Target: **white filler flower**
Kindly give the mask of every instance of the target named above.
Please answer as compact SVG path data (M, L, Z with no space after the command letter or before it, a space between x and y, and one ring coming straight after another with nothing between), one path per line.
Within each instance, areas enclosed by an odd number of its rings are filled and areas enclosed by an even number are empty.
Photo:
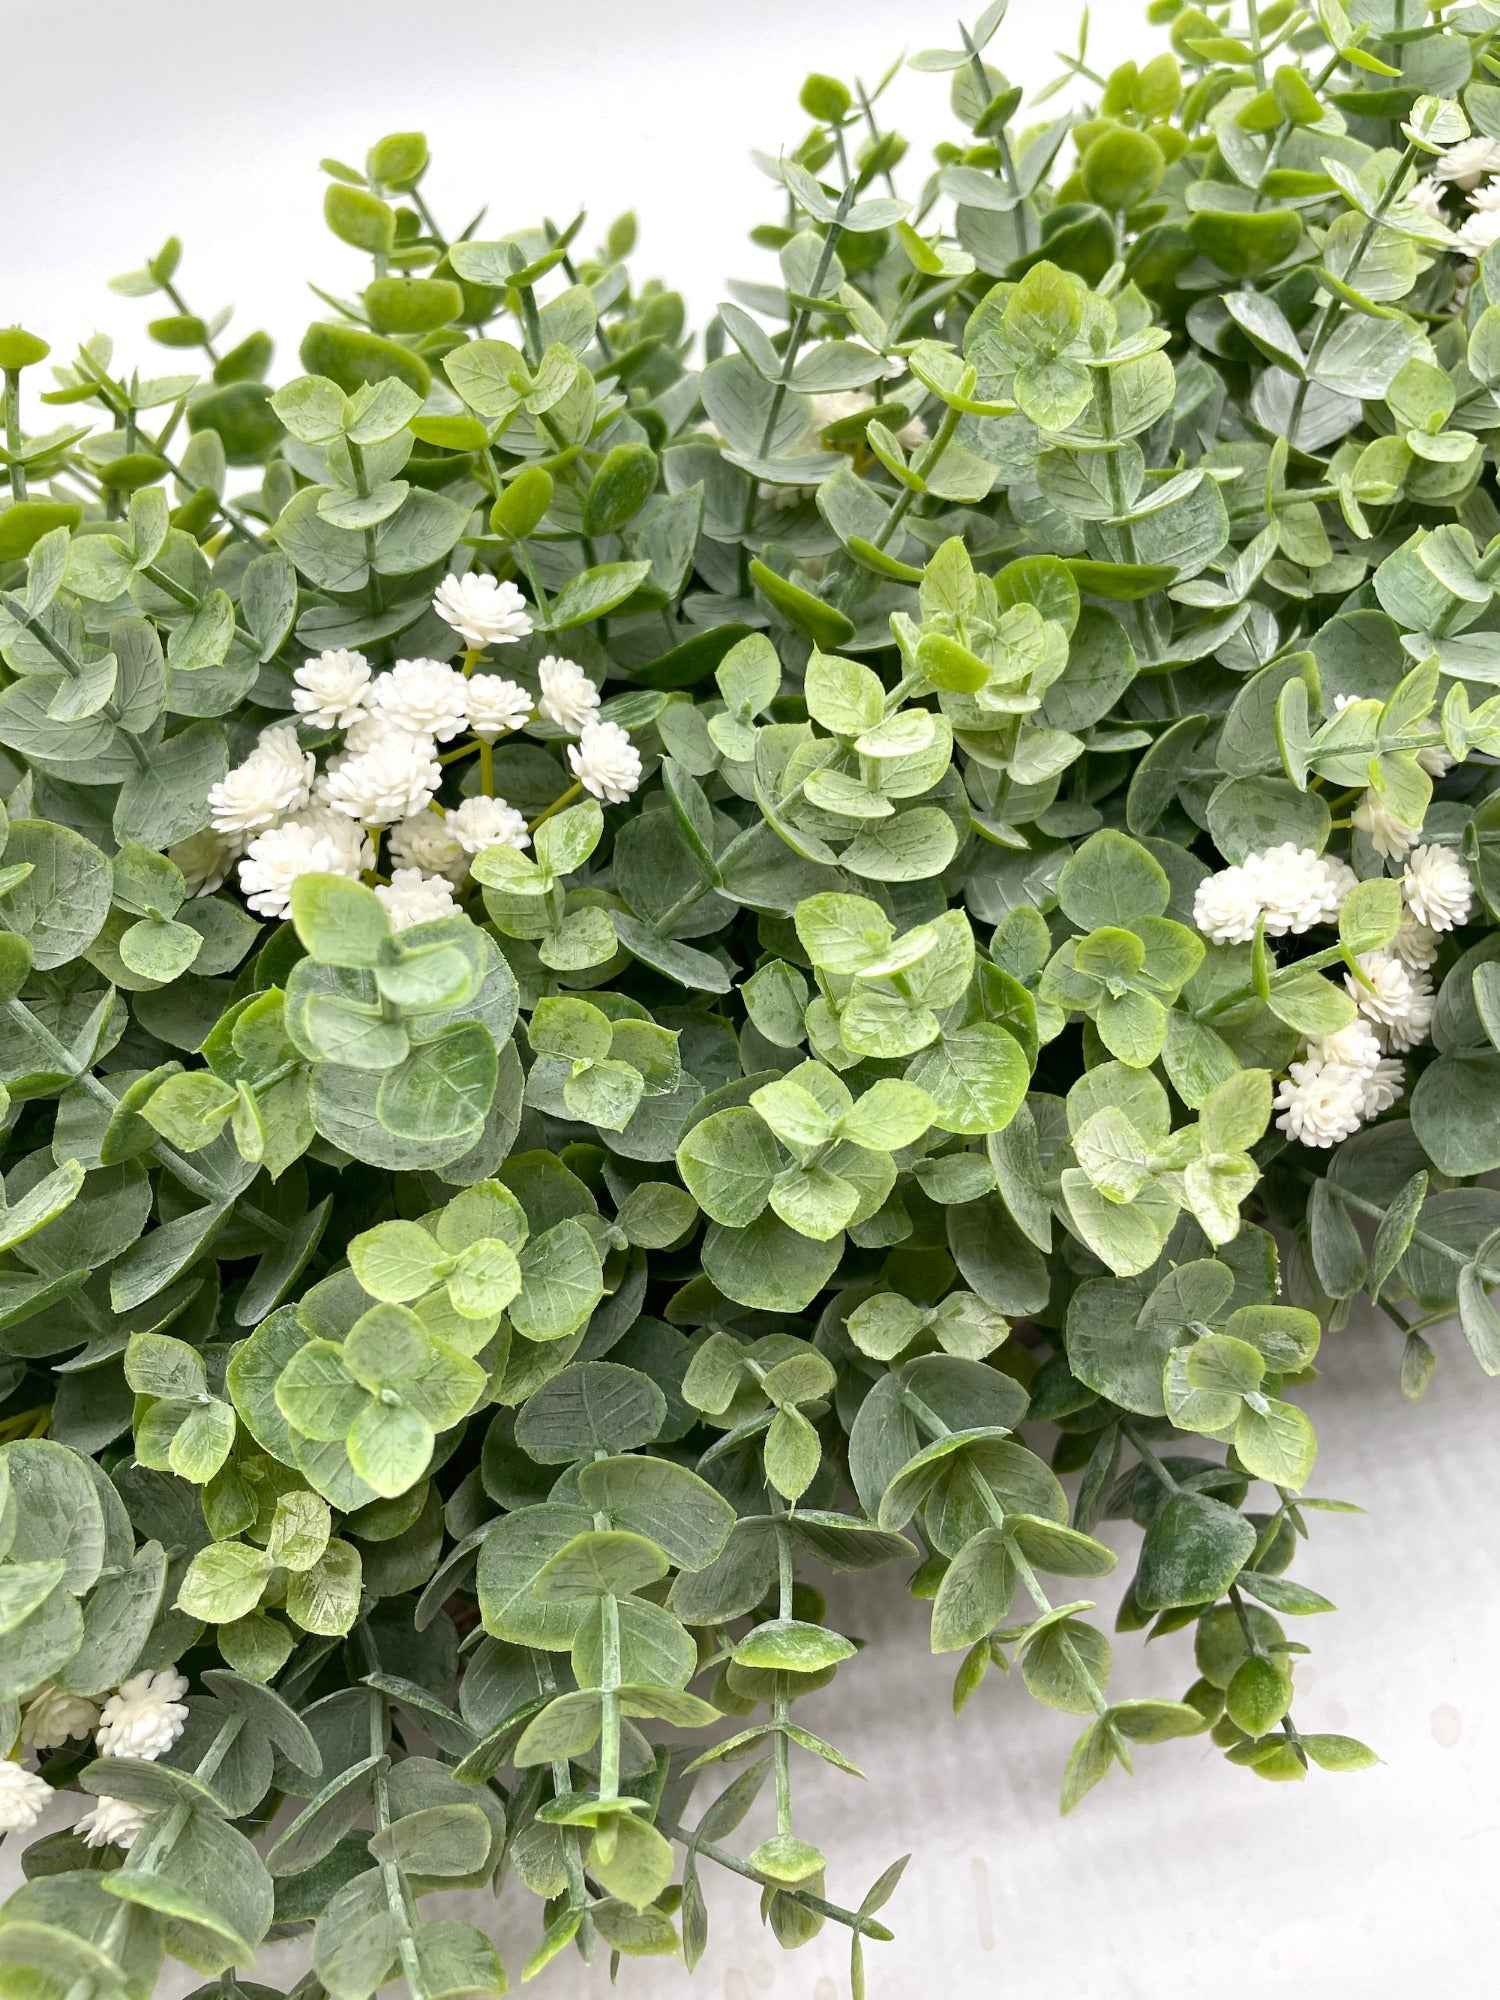
M1388 859L1401 859L1418 838L1421 830L1397 818L1373 791L1367 790L1352 814L1352 824L1367 834L1376 852Z
M1199 884L1195 894L1194 919L1198 929L1218 944L1244 943L1252 939L1261 914L1261 906L1256 884L1243 866L1233 865L1207 877Z
M485 742L492 742L498 737L520 728L531 716L533 703L530 694L516 682L485 674L475 674L467 682L467 713L470 732Z
M308 802L316 771L315 757L299 748L295 725L289 722L274 725L263 731L252 755L210 790L208 797L212 828L221 835L242 836L261 831Z
M430 659L399 660L389 673L381 675L372 686L371 705L376 714L414 737L425 736L447 741L462 731L467 723L467 689L464 677L448 664Z
M1359 1073L1335 1064L1322 1064L1311 1060L1291 1063L1288 1076L1279 1086L1274 1107L1280 1114L1275 1121L1278 1128L1307 1147L1328 1148L1350 1136L1362 1123L1365 1080Z
M29 1700L22 1719L21 1738L23 1743L39 1750L57 1748L72 1738L87 1738L99 1722L99 1710L92 1701L60 1688L49 1680L42 1684Z
M145 1671L128 1678L103 1706L96 1742L101 1754L157 1759L175 1744L185 1728L188 1710L182 1699L189 1687L186 1678L171 1668L155 1673Z
M1403 879L1405 903L1418 922L1434 932L1445 932L1467 921L1473 902L1473 887L1467 868L1459 858L1442 846L1432 844L1416 847L1407 858Z
M210 829L204 829L167 848L167 857L181 870L189 899L214 894L228 876L238 850L239 842L229 840Z
M95 1849L111 1844L128 1851L147 1824L147 1814L139 1807L102 1795L93 1808L74 1823L73 1831L83 1839L85 1845Z
M1243 868L1264 912L1267 935L1301 934L1319 922L1332 922L1356 879L1345 863L1322 858L1309 848L1300 848L1289 842L1246 858Z
M327 779L327 803L334 809L366 825L387 825L422 811L431 801L442 782L442 770L433 753L431 739L395 732L382 738L370 749L347 759Z
M1387 949L1364 954L1358 959L1369 985L1346 973L1345 984L1361 1013L1378 1026L1385 1049L1399 1051L1410 1049L1426 1038L1433 1018L1435 999L1434 987L1425 972L1412 970Z
M370 695L371 673L368 661L360 652L331 648L294 670L293 705L308 723L327 728L347 728L365 711Z
M469 851L456 835L453 815L446 816L430 807L392 827L388 840L388 850L393 866L400 869L416 869L426 874L441 874L457 885L467 873Z
M1406 202L1420 213L1434 220L1445 220L1442 204L1444 191L1434 176L1425 176L1417 180L1405 197Z
M558 656L543 656L538 667L540 690L539 712L543 717L572 734L578 734L594 717L600 702L598 689L590 678L574 661Z
M1334 1033L1323 1037L1309 1039L1307 1047L1308 1059L1317 1063L1337 1065L1365 1076L1373 1074L1381 1059L1381 1046L1375 1031L1367 1020L1356 1019Z
M454 915L457 910L450 883L443 877L427 877L415 868L396 869L391 884L377 886L376 894L386 909L393 930L399 932L416 925Z
M485 849L503 845L523 849L531 844L523 814L501 799L481 795L467 799L447 817L446 825L467 856L477 854Z
M1320 923L1333 923L1357 878L1345 862L1286 842L1205 878L1195 893L1194 916L1198 928L1219 944L1247 942L1254 936L1257 922L1263 918L1266 935L1300 934Z
M472 572L462 577L447 576L438 587L432 607L473 648L517 642L529 636L533 628L527 602L514 582L498 583L488 574Z
M1434 176L1463 188L1472 188L1483 178L1500 170L1500 141L1481 137L1471 137L1448 148L1441 154L1433 170Z
M250 909L267 918L285 918L290 912L290 889L296 880L308 874L358 875L360 869L346 867L341 843L329 833L292 820L255 837L239 867L240 886Z
M640 786L643 762L625 730L612 721L585 723L579 744L568 749L569 760L576 777L591 794L609 803L622 803Z
M1466 217L1456 233L1459 246L1471 256L1480 257L1500 239L1500 209L1486 208L1475 210Z
M28 1830L35 1823L53 1793L52 1788L38 1775L14 1760L0 1760L0 1833Z
M1395 1057L1382 1057L1372 1072L1363 1079L1362 1118L1369 1119L1392 1107L1403 1093L1405 1086L1405 1066Z

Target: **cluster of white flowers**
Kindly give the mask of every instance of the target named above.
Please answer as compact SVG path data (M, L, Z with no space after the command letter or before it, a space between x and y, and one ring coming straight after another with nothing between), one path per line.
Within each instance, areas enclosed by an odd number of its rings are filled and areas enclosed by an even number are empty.
M435 658L402 659L377 676L362 653L338 647L306 661L292 674L295 716L264 729L252 753L210 792L211 828L171 850L192 895L213 893L239 860L239 882L251 910L273 920L289 915L293 884L305 874L332 873L355 879L375 868L376 847L368 831L389 827L393 882L379 891L398 928L451 913L473 856L488 846L529 846L524 816L502 799L478 795L446 815L433 804L444 777L439 747L466 732L487 746L538 716L580 740L568 751L575 779L598 798L620 804L638 788L642 762L623 728L599 720L600 690L576 661L548 654L538 664L539 696L495 673L464 673ZM433 607L467 641L470 667L484 646L517 643L533 631L529 608L515 584L474 573L443 580ZM314 755L298 742L297 726L343 732L321 775Z
M24 1744L40 1751L59 1747L70 1739L87 1737L99 1724L100 1712L93 1701L65 1690L49 1681L42 1684L29 1699L22 1718L21 1739Z
M1434 177L1465 190L1473 189L1484 177L1500 171L1500 141L1482 137L1472 137L1445 148L1433 169Z
M95 1743L101 1754L156 1760L176 1743L186 1724L188 1709L183 1699L189 1686L184 1676L170 1668L157 1672L144 1671L128 1678L104 1704ZM97 1848L111 1843L128 1850L146 1825L146 1812L119 1799L101 1795L92 1810L75 1822L74 1829L89 1847Z
M189 1712L183 1700L189 1683L171 1668L158 1672L144 1671L127 1679L99 1710L92 1702L44 1681L27 1700L21 1724L21 1742L37 1750L57 1748L73 1737L84 1737L97 1728L96 1746L101 1754L157 1760L179 1740ZM52 1787L15 1758L0 1759L0 1834L33 1827L52 1795ZM90 1848L112 1843L128 1850L147 1823L144 1810L102 1795L73 1828Z
M1200 884L1195 896L1194 918L1198 928L1218 944L1250 942L1263 918L1266 935L1302 934L1316 924L1334 922L1357 878L1346 863L1286 842L1211 875Z
M1440 220L1446 220L1441 207L1444 183L1465 193L1470 209L1457 231L1459 247L1477 259L1500 239L1500 149L1500 141L1483 137L1471 137L1443 151L1429 177L1419 180L1406 198L1422 212Z
M1490 139L1466 142L1485 149L1488 156L1485 170L1491 176L1483 186L1475 187L1468 197L1470 212L1457 230L1458 242L1464 251L1477 259L1500 239L1500 180L1495 170L1500 168L1500 145Z
M1361 1016L1333 1035L1309 1041L1304 1060L1292 1063L1275 1099L1278 1128L1304 1145L1326 1148L1349 1136L1364 1122L1390 1109L1405 1088L1405 1067L1397 1057L1427 1039L1437 1000L1429 969L1436 958L1441 934L1467 921L1473 902L1473 887L1466 866L1447 849L1431 843L1410 853L1402 879L1404 910L1400 929L1389 947L1360 955L1361 979L1346 973L1344 982Z
M212 831L238 841L271 827L309 801L316 774L316 759L300 748L294 723L282 722L263 729L253 753L208 792Z
M0 1759L0 1833L28 1830L36 1822L52 1795L52 1789L39 1775L13 1759Z
M1367 1021L1357 1020L1332 1035L1310 1040L1304 1060L1292 1063L1274 1098L1278 1128L1303 1144L1324 1149L1350 1136L1364 1122L1393 1106L1404 1088L1404 1065L1383 1054L1380 1039Z

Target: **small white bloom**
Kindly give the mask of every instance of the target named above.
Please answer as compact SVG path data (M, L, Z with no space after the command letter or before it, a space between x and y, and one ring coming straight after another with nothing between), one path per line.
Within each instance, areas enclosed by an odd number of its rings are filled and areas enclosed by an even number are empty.
M181 1698L189 1687L185 1677L169 1668L156 1673L145 1671L128 1678L103 1706L96 1744L102 1754L131 1755L153 1760L172 1747L181 1735L189 1712Z
M1274 1107L1281 1115L1275 1120L1277 1128L1308 1147L1327 1148L1350 1136L1360 1125L1365 1079L1339 1065L1310 1061L1291 1063L1288 1076L1279 1086Z
M92 1809L74 1823L73 1831L82 1837L86 1846L97 1849L111 1843L129 1851L147 1824L147 1815L144 1810L116 1799L101 1795Z
M1322 882L1322 922L1331 923L1336 922L1345 900L1358 883L1358 878L1351 866L1340 858L1324 854L1319 860Z
M1388 859L1401 859L1418 838L1421 830L1397 818L1373 790L1367 790L1352 815L1352 824L1368 835L1376 852Z
M1361 1013L1377 1025L1386 1050L1402 1051L1414 1047L1426 1037L1433 1018L1435 999L1432 983L1425 973L1411 970L1389 950L1383 950L1362 954L1359 963L1370 984L1365 984L1346 973L1345 984Z
M1204 879L1197 888L1194 904L1194 921L1200 931L1217 944L1243 943L1252 940L1261 912L1261 903L1254 884L1244 867L1233 865Z
M1459 247L1472 257L1480 257L1500 239L1500 209L1477 210L1467 216L1456 232Z
M446 825L466 855L476 854L485 849L502 845L523 849L531 844L524 816L502 799L481 795L468 798L447 818Z
M476 674L467 681L467 718L470 732L485 742L492 742L498 737L520 728L531 716L533 703L530 694L516 682L485 674Z
M456 835L453 814L447 817L430 807L392 828L388 838L388 849L393 867L401 869L416 869L428 875L443 875L456 886L468 872L468 851Z
M590 678L575 662L559 656L547 655L542 658L538 667L540 690L539 712L543 717L572 734L578 734L592 719L599 707L600 698L598 689Z
M465 678L448 664L430 659L401 660L374 682L370 701L374 712L414 736L449 740L465 727L467 714Z
M1435 962L1440 948L1440 940L1437 932L1417 922L1408 915L1403 915L1399 930L1389 949L1412 971L1429 969Z
M286 721L263 730L256 748L245 762L228 773L208 794L212 828L220 834L239 836L260 832L308 801L317 769L313 754L301 751L294 724Z
M1417 846L1407 858L1403 880L1404 899L1413 916L1432 931L1445 932L1467 921L1473 904L1473 887L1466 865L1451 851L1437 844Z
M370 695L371 673L368 661L360 652L343 649L329 649L294 670L293 706L309 723L326 728L348 728L366 709Z
M1287 842L1257 855L1248 856L1243 865L1245 875L1263 911L1266 935L1301 934L1325 918L1325 907L1334 892L1332 879L1313 850Z
M34 1693L26 1706L21 1725L22 1743L40 1750L56 1748L72 1738L87 1738L98 1724L100 1711L92 1701L67 1691L48 1680Z
M1490 212L1500 209L1500 178L1492 177L1482 185L1474 189L1468 196L1469 207L1478 212Z
M391 734L366 751L346 759L328 776L327 801L332 808L365 825L386 825L409 817L427 807L442 783L442 770L434 755L430 738Z
M1429 175L1418 179L1405 197L1406 202L1420 213L1434 220L1445 220L1442 206L1443 190L1437 179Z
M183 874L187 895L192 898L210 895L220 888L230 872L237 850L237 843L227 840L210 829L205 829L166 849L167 855Z
M415 925L454 915L457 909L451 886L443 876L427 877L414 867L395 870L391 884L377 886L376 894L385 907L394 931L402 931Z
M569 761L576 777L592 795L610 803L622 803L640 786L643 762L625 730L612 721L587 722L583 727L579 744L568 749Z
M28 1830L35 1823L53 1794L53 1789L38 1775L14 1760L4 1759L0 1761L0 1833Z
M471 572L461 577L446 576L434 596L433 607L457 631L469 647L514 643L529 636L533 628L527 602L513 581L500 582L486 573Z
M1448 148L1442 153L1433 169L1434 177L1464 188L1471 188L1488 175L1500 171L1500 141L1479 137L1471 137Z
M1403 1093L1405 1086L1405 1067L1398 1059L1384 1056L1362 1082L1361 1117L1368 1120L1391 1108Z
M297 821L288 821L255 837L239 867L240 885L250 909L267 918L285 918L290 912L290 891L295 880L309 874L359 875L359 866L349 867L346 845L331 832ZM363 841L363 834L347 820L343 822Z
M1331 1035L1308 1040L1307 1059L1322 1065L1335 1065L1367 1078L1374 1074L1381 1060L1381 1047L1374 1030L1366 1020L1356 1019Z
M1418 765L1431 777L1440 778L1452 769L1456 760L1444 745L1436 744L1419 749L1415 754Z

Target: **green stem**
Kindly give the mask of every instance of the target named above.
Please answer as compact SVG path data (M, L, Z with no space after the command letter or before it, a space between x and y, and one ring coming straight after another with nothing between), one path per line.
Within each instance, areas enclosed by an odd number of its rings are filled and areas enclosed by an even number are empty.
M20 419L20 369L6 369L4 392L6 440L11 459L8 470L12 500L21 501L27 498L27 480L24 466L17 462L24 442Z
M1344 276L1344 283L1354 286L1361 263L1380 225L1380 219L1396 197L1396 192L1417 157L1418 147L1409 141L1376 206L1374 215L1368 218L1357 240ZM1333 331L1337 319L1339 300L1332 296L1321 309L1306 356L1303 378L1296 391L1286 433L1289 442L1293 443L1310 384L1311 371Z
M836 1905L806 1890L778 1885L778 1893L810 1910L879 1942L890 1942L893 1936L889 1929L871 1917ZM729 1871L764 1887L764 1878L751 1866L737 1856L680 1825L663 1823L660 1830L667 1836Z

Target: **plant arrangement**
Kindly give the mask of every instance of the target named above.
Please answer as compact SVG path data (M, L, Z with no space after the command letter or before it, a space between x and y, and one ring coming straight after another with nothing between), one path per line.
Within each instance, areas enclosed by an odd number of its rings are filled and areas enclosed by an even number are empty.
M946 77L958 134L904 198L879 87L808 78L802 144L771 159L766 276L734 287L695 349L678 295L630 275L631 218L585 255L581 223L449 234L425 201L426 141L401 133L326 171L325 217L351 255L291 368L188 303L176 241L122 280L179 372L143 375L97 334L49 371L40 337L0 331L7 499L0 513L0 1100L0 1827L23 1835L62 1792L0 1917L0 1993L18 2000L147 2000L165 1956L231 1993L267 1937L311 1932L304 1995L363 2000L399 1977L419 2000L505 1991L489 1928L423 1912L430 1891L520 1879L541 1907L504 1956L530 1976L560 1953L703 1953L710 1874L744 1877L784 1946L845 1926L856 1994L902 1864L839 1904L795 1797L807 1758L854 1770L796 1704L861 1663L827 1616L818 1576L900 1565L974 1730L992 1667L1081 1721L1061 1805L1165 1740L1208 1730L1230 1763L1269 1781L1362 1768L1366 1746L1296 1726L1293 1669L1325 1598L1288 1568L1316 1517L1315 1354L1362 1296L1406 1330L1401 1389L1421 1395L1455 1316L1481 1369L1500 1370L1500 978L1500 523L1490 469L1500 396L1500 7L1389 0L1203 9L1156 0L1162 53L1099 76L1082 41L1060 77L1084 109L1030 112L996 66L1004 0L912 67ZM1135 1525L1118 1631L1172 1634L1160 1699L1110 1700L1111 1647L1086 1591L1117 1564L1100 1522Z

